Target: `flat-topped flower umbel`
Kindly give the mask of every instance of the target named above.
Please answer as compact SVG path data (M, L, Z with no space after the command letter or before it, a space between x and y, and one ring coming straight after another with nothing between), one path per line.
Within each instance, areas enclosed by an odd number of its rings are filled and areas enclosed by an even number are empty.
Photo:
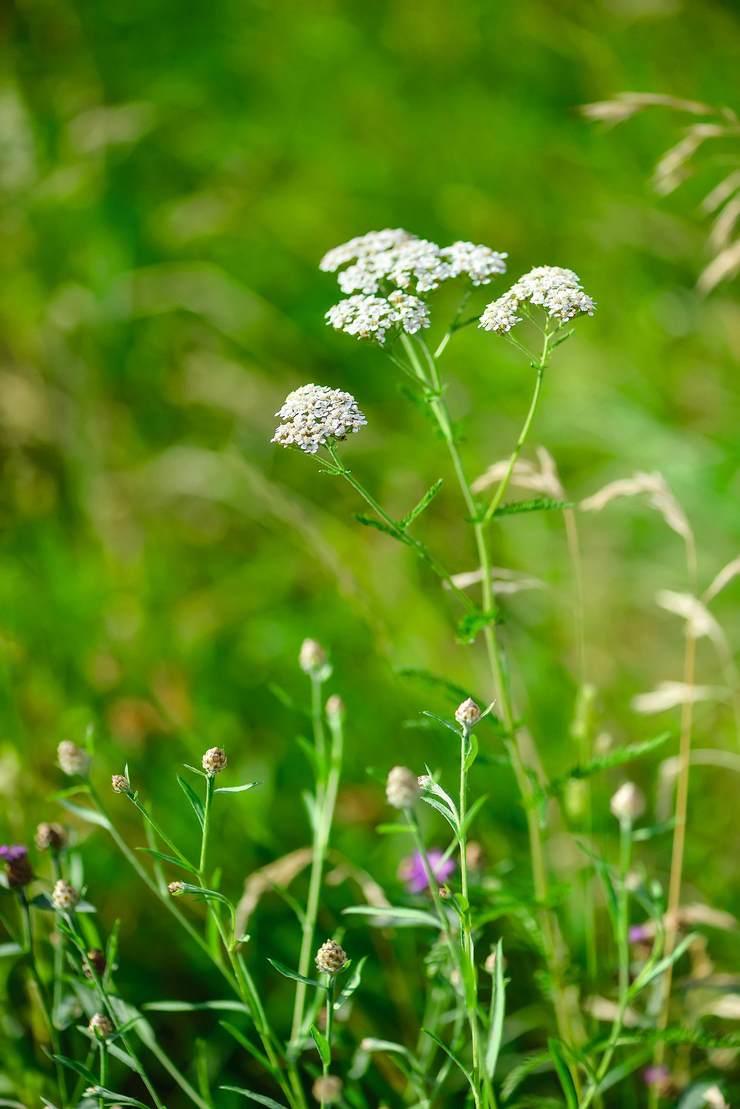
M272 442L286 447L295 446L308 454L316 454L320 447L331 441L345 439L349 434L358 432L367 422L355 399L350 393L309 383L290 393L276 415L284 421L275 431Z
M479 326L485 330L506 334L525 317L519 314L529 304L543 308L548 317L560 324L565 323L579 315L593 315L596 303L584 292L578 275L570 269L551 266L542 266L534 268L522 277L503 295L488 305L481 316Z

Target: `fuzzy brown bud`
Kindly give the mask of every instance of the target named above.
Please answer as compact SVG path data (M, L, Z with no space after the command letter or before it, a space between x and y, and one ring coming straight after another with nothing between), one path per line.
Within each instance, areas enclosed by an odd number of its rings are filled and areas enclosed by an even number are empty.
M52 904L54 908L60 911L67 911L74 908L77 904L79 900L79 893L74 887L63 879L59 879L55 884L52 891L51 898Z
M323 1105L333 1104L341 1100L343 1085L342 1081L338 1076L327 1074L318 1077L315 1081L312 1088L312 1094L316 1101Z
M389 772L386 785L386 797L389 804L393 807L399 809L410 809L416 801L419 790L418 780L411 770L402 766L396 766Z
M34 839L36 847L39 851L50 850L56 853L62 850L67 845L67 832L61 824L54 822L41 822L37 827Z
M89 1031L98 1039L105 1039L112 1035L114 1031L114 1027L110 1019L105 1014L97 1013L91 1017L88 1027Z
M67 776L86 775L90 765L90 757L86 751L70 741L61 741L57 748L58 765Z
M314 960L319 971L330 975L334 975L340 972L347 963L347 956L345 951L340 944L332 939L328 939L319 949Z
M208 775L214 776L225 768L228 760L226 755L222 748L218 747L214 747L207 750L202 757L202 766Z
M471 730L477 725L481 718L481 713L477 704L472 698L468 698L459 705L455 713L455 719L465 731Z
M130 784L129 780L125 775L119 774L114 774L111 779L112 790L117 793L126 793L130 792Z
M107 964L106 958L104 953L101 949L95 948L90 950L86 954L86 958L83 964L83 972L86 978L93 980L93 969L96 975L101 979L105 972Z

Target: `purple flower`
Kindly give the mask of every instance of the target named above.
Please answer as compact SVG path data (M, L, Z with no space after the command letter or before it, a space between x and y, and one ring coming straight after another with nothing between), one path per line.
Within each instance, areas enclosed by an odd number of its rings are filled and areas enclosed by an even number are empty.
M664 1088L669 1080L669 1072L667 1067L662 1065L657 1065L648 1067L643 1072L643 1079L648 1086L654 1086L660 1088Z
M416 851L412 855L403 860L399 868L399 876L404 882L408 891L412 893L419 893L428 888L428 884L421 853ZM431 871L440 884L444 883L455 870L455 862L450 858L444 858L444 854L440 849L432 848L427 853L427 857Z
M0 845L0 858L4 863L8 886L12 888L20 888L29 884L33 879L33 873L26 847L21 845Z
M27 848L21 845L0 845L0 859L8 863L16 862L26 857L28 853Z
M628 935L629 942L634 944L646 942L653 938L653 930L649 924L643 924L630 927Z

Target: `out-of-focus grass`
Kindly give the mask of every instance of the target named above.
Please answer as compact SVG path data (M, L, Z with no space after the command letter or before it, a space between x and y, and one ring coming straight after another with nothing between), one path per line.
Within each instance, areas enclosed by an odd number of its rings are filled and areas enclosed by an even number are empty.
M512 275L544 262L576 268L600 307L554 364L533 441L549 446L573 500L634 469L663 471L697 528L703 583L737 552L737 312L730 286L702 300L693 289L705 255L705 228L693 207L708 181L690 181L669 200L657 200L646 183L655 157L677 133L678 123L657 111L609 133L579 118L578 105L632 87L724 104L739 37L729 4L686 6L654 0L602 4L388 2L183 5L170 1L124 4L20 2L3 17L7 38L0 99L0 228L3 240L0 356L2 723L0 754L3 835L22 840L32 822L53 813L54 745L96 723L102 777L128 760L137 784L186 839L173 768L212 743L224 744L237 774L263 779L262 789L233 800L223 819L225 881L236 884L258 864L307 840L296 798L306 774L293 739L302 725L269 691L271 681L303 695L294 659L305 634L331 646L338 689L349 704L348 771L336 838L341 849L393 887L397 846L373 835L383 798L365 769L388 767L402 743L409 762L445 766L451 756L437 736L403 727L440 696L398 676L401 667L426 668L487 692L478 653L454 644L448 606L431 580L385 537L357 526L351 496L307 461L269 446L274 412L287 390L311 380L352 390L370 423L346 451L369 485L400 512L449 467L439 445L378 352L326 331L322 317L337 289L315 266L325 249L368 228L401 225L440 242L467 237L509 252ZM586 586L587 675L599 688L600 725L619 742L652 734L666 723L634 717L631 696L681 674L681 627L653 603L657 588L687 588L680 543L643 504L628 502L582 522ZM576 761L569 735L576 675L572 582L559 519L514 517L499 532L497 562L536 573L548 586L510 603L507 632L527 686L522 705L549 768L558 773ZM478 472L509 449L528 396L529 372L505 344L470 330L449 348L450 402L467 423L466 463ZM104 922L122 914L123 978L132 1000L209 989L199 972L160 959L163 924L126 872L102 842L87 853L88 878ZM730 907L733 777L700 767L693 780L687 896ZM492 802L480 826L492 860L521 859L523 824L506 771L478 771ZM450 480L421 529L457 571L472 567L453 484ZM293 951L295 935L279 901L268 899L254 930L258 950ZM735 741L727 709L699 706L696 733L700 746L730 747ZM669 846L660 840L647 855L657 877L666 877ZM700 681L721 682L710 647L701 644ZM714 606L731 633L736 590L729 589ZM646 789L653 786L658 755L636 771ZM611 782L600 787L597 823L609 827L604 804ZM705 173L724 168L732 153L719 149Z

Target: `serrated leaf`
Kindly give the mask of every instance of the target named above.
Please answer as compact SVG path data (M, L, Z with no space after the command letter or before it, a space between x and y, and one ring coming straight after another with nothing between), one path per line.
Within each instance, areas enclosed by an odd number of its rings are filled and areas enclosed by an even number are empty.
M246 783L241 785L225 787L219 787L214 790L215 793L238 793L250 790L260 784L262 784L258 781L252 781L254 782Z
M458 623L457 630L457 641L464 645L472 644L480 631L492 624L497 622L499 618L499 612L496 608L487 612L479 609L478 610L465 614Z
M367 916L374 919L373 923L378 927L406 927L418 925L440 928L440 921L431 914L419 909L401 907L353 906L342 910L343 915L350 915Z
M355 514L355 518L357 522L364 526L373 528L387 534L396 539L401 537L400 529L392 527L377 519L360 514Z
M198 869L186 861L173 856L148 847L139 846L135 850L149 854L164 862L180 867L193 874L198 875Z
M201 800L187 781L179 775L177 775L177 781L188 800L195 813L202 829L204 825L204 807Z
M331 1049L328 1041L326 1037L315 1025L311 1025L310 1032L318 1051L322 1064L327 1068L331 1062Z
M440 478L431 486L417 503L403 518L400 522L401 529L405 530L423 513L439 492L443 484L443 479Z
M282 975L290 979L318 988L326 989L325 984L318 980L306 977L291 969L278 961L268 957L267 962Z
M287 1109L284 1105L265 1095L260 1094L245 1088L241 1088L223 1085L219 1087L222 1090L235 1093L255 1102L268 1107L268 1109Z
M493 518L525 513L568 509L574 507L572 502L562 501L546 497L539 497L531 499L513 502L509 502L499 506L492 515Z
M620 747L582 765L575 766L565 774L551 781L547 789L547 793L552 796L559 796L567 785L570 780L587 778L603 770L610 769L620 766L654 750L666 742L671 736L671 732L665 732L649 739Z

